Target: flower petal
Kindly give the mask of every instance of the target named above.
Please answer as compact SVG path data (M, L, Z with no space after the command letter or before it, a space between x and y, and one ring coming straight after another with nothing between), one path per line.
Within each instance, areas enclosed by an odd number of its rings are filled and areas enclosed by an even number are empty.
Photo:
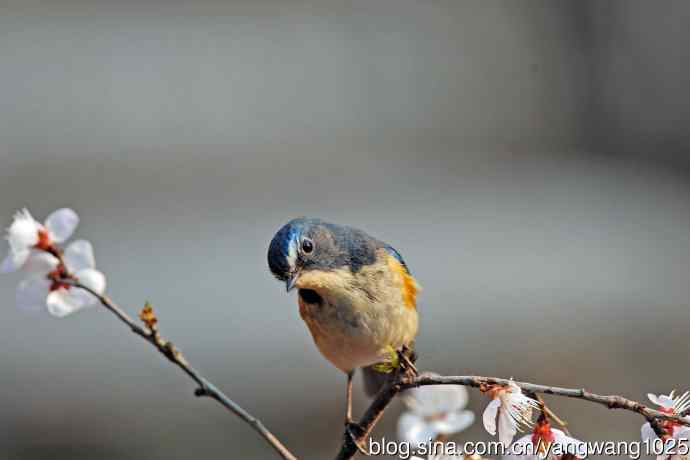
M690 440L690 427L686 426L677 426L674 431L674 437L677 439L686 438L684 439Z
M460 432L468 428L473 423L475 418L474 413L468 410L450 413L444 418L434 421L433 424L437 432L442 434L449 435Z
M20 269L24 264L27 260L30 254L30 249L16 251L12 250L10 252L2 262L0 265L0 273L9 273L14 272Z
M420 416L411 412L404 412L398 420L398 438L402 441L408 442L415 447L428 443L430 439L433 440L438 434L432 425L428 423Z
M556 429L550 429L554 435L554 441L562 446L562 451L569 453L579 458L585 458L587 455L587 444L584 442L566 435L563 431Z
M70 271L75 272L85 269L93 269L95 266L95 259L92 246L90 242L86 240L77 240L69 244L65 251L64 256L65 263Z
M532 442L532 436L528 434L515 441L507 450L507 454L502 457L503 460L518 460L537 459L537 455L533 455L534 449Z
M414 412L429 417L441 414L458 411L466 406L468 399L468 393L465 387L452 385L435 385L431 386L425 386L411 389L405 392L405 396L404 401L408 408Z
M499 441L506 447L510 445L514 437L517 432L517 428L515 419L505 410L502 407L499 412L498 419L498 429Z
M501 402L498 398L494 399L488 404L483 413L483 424L487 432L492 435L496 435L496 420L498 412Z
M50 283L48 279L40 277L34 277L21 281L18 286L16 292L16 303L19 309L30 312L41 311L46 305L46 299L49 291Z
M654 430L651 426L650 423L646 423L642 425L641 430L641 437L642 441L653 441L658 438Z
M103 294L105 292L106 282L105 276L100 271L93 269L85 269L76 273L75 275L79 282L99 294ZM86 306L91 305L99 301L98 299L84 289L78 288L72 288L72 295L77 298Z
M79 217L74 210L67 208L63 208L55 211L48 216L45 222L45 226L49 232L52 240L58 243L61 243L67 240L74 232L79 222Z
M37 244L38 240L38 231L41 227L39 223L32 217L28 210L24 209L15 213L13 222L7 230L7 240L10 245L11 251L22 251L30 248Z
M675 404L675 401L673 397L673 392L669 395L659 395L658 398L658 404L663 407L668 409L669 408L673 408Z
M81 300L78 296L72 295L71 291L75 289L66 289L62 288L53 291L48 294L47 301L47 308L50 314L57 317L62 318L83 308L85 305L82 299Z
M32 274L45 276L52 271L55 270L59 263L58 259L54 256L46 252L40 252L32 251L22 268L25 271Z

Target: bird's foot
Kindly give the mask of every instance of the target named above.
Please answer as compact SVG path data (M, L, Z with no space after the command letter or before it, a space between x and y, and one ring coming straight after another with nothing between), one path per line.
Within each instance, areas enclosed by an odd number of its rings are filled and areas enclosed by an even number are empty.
M385 359L380 362L373 365L372 368L376 371L380 373L389 374L400 369L401 365L399 351L392 346L388 345L382 349L382 354L385 355Z
M411 347L405 346L397 350L391 346L387 346L383 350L384 353L389 355L387 359L372 366L372 368L378 372L389 374L395 372L395 375L399 376L403 375L411 377L415 377L418 375L418 371L414 364L416 360L417 356Z
M414 364L417 358L417 355L412 348L408 347L407 345L403 345L402 349L398 351L398 360L400 364L400 370L413 377L415 377L418 375L418 371Z
M345 425L345 432L344 434L346 442L351 442L357 449L360 453L366 456L371 456L371 454L367 448L363 445L359 438L363 436L364 430L359 424L354 422L350 420L346 420Z

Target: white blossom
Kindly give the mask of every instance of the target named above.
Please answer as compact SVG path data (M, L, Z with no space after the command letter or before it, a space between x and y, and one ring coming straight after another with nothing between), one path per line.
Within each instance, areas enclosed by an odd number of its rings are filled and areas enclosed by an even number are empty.
M47 249L54 243L61 243L65 241L72 235L78 224L79 220L78 216L72 209L64 208L55 211L49 215L43 225L34 219L27 209L23 209L15 214L11 225L7 228L6 237L9 244L9 253L0 265L0 273L9 273L24 267L33 249Z
M569 436L561 430L551 428L549 422L545 419L540 419L534 427L533 432L520 438L511 445L509 449L508 454L503 456L503 460L560 460L567 454L581 459L587 457L587 444Z
M690 457L688 453L690 449L690 427L671 421L659 421L659 425L667 434L660 440L650 423L645 423L641 428L641 434L642 440L648 443L652 450L662 449L664 453L657 456L657 460L688 460ZM648 394L649 400L656 405L660 406L659 410L670 415L678 416L690 407L690 392L686 392L679 396L675 396L675 390L668 395L660 395ZM685 416L684 420L690 421L690 416Z
M71 243L64 252L64 266L60 265L57 258L47 253L34 253L26 260L26 270L30 272L31 276L19 284L16 297L18 306L23 309L30 310L38 310L46 307L48 312L57 317L63 317L96 303L97 299L90 292L50 278L57 276L72 276L82 284L98 294L102 294L105 290L106 283L105 276L99 271L95 269L95 261L91 243L85 240L78 240Z
M485 429L493 436L498 431L499 440L505 447L509 446L513 438L518 431L523 431L532 427L532 409L539 409L538 403L534 400L524 395L518 385L512 381L506 386L501 386L491 390L493 398L483 413L483 422ZM496 422L498 418L498 430Z
M432 386L424 386L407 390L402 396L407 409L400 417L398 421L398 438L416 446L427 443L440 435L451 435L467 429L474 422L474 414L468 410L463 410L468 403L468 393L464 387L455 385L436 385Z

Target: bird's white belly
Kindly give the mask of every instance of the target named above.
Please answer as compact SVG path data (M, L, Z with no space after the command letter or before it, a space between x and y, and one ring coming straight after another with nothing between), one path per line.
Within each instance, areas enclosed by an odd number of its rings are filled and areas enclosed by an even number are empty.
M413 340L417 330L417 311L398 305L388 305L375 302L368 302L358 305L347 298L335 298L324 295L322 303L308 304L300 295L299 300L300 314L307 325L319 350L327 360L344 372L378 363L389 358L388 347L398 349L404 344L408 344Z

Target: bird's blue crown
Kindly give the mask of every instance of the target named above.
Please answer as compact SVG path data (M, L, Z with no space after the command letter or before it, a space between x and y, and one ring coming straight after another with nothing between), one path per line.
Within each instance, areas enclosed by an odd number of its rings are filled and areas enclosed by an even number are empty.
M332 224L319 219L301 217L290 221L277 232L271 241L268 252L268 263L271 271L275 277L281 280L286 280L299 264L305 269L318 269L325 270L346 267L355 272L365 265L370 265L376 261L376 251L382 247L392 256L400 262L407 271L407 266L398 252L392 247L372 237L360 230L351 227ZM305 258L300 251L300 242L304 238L311 239L315 247L314 252Z
M306 226L308 221L314 221L314 219L298 218L290 221L281 228L274 236L270 244L268 252L268 261L269 267L274 276L281 280L285 280L289 272L293 269L290 262L290 255L291 247L296 249L302 229Z

